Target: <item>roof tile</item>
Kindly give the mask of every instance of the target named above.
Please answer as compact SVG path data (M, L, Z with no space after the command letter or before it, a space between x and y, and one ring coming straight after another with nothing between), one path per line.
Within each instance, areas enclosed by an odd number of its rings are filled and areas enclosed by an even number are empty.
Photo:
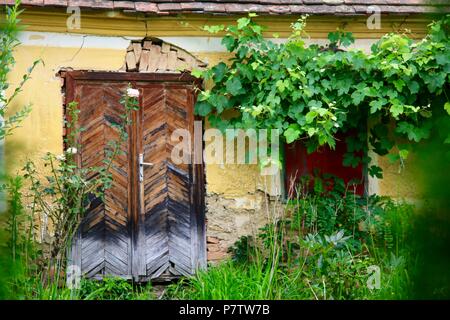
M231 13L237 13L246 12L245 10L246 6L245 4L233 3L227 3L226 2L225 7L226 12Z
M205 12L215 12L219 13L227 11L225 9L225 5L221 3L209 3L203 5L203 8Z
M163 3L159 4L158 2L157 6L160 11L181 11L182 9L181 4L179 3Z
M351 4L364 5L366 6L375 5L385 4L389 1L387 0L344 0L345 4Z
M335 13L338 14L354 14L355 12L355 8L354 10L353 6L345 5L338 5L337 7L336 5Z
M209 5L215 5L215 3L211 3L193 2L183 2L182 4L181 2L181 7L183 10L192 11L203 11L206 6ZM221 9L225 10L223 4Z
M22 0L22 4L27 5L43 6L44 4L44 0Z
M273 6L269 6L268 9L270 13L281 14L286 14L290 13L290 6L286 5L271 5Z
M303 0L303 3L306 4L325 4L325 1L321 0Z
M236 14L250 12L285 15L290 13L297 14L307 13L312 14L327 14L344 15L367 14L370 6L377 5L383 14L404 14L446 12L450 11L449 0L203 0L124 0L120 1L110 0L23 0L22 4L26 6L46 6L55 7L76 6L84 8L101 9L135 10L140 12L164 15L169 14L176 14L182 12ZM13 4L14 0L0 0L0 4ZM440 5L439 10L431 5Z
M130 10L131 9L135 9L135 2L131 1L113 1L113 5L114 9L126 9Z
M152 13L158 13L158 11L159 11L157 6L155 3L143 2L135 2L135 7L136 11Z
M91 8L96 9L102 9L113 8L113 1L90 0L89 0L68 0L68 6L75 7Z
M44 0L44 5L49 6L67 6L68 2L67 0Z

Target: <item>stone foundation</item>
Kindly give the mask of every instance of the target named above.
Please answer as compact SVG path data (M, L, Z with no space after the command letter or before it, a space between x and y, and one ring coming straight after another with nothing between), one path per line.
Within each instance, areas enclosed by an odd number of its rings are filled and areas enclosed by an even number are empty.
M250 235L255 236L259 233L259 229L268 223L274 216L274 201L263 192L257 192L257 193L239 197L230 198L217 194L208 194L206 197L207 251L207 258L209 262L216 262L225 259L230 256L228 250L240 237Z

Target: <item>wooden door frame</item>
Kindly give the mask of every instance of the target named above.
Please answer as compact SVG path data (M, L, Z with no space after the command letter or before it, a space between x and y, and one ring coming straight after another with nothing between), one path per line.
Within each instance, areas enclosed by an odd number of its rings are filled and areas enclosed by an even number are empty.
M186 72L180 73L149 73L94 71L77 70L75 71L62 71L58 74L63 80L63 113L67 120L70 120L66 108L69 102L75 101L75 89L77 81L97 81L120 82L127 82L132 85L137 82L162 83L192 84L199 88L203 88L203 81ZM203 160L201 164L192 164L192 203L191 220L196 224L190 228L196 231L196 236L191 243L196 253L194 258L198 263L198 268L203 269L207 266L206 243L205 188L205 168ZM139 188L134 182L129 195L132 199L133 206L130 210L131 215L130 219L131 229L140 213ZM78 244L82 234L78 231L73 240L72 251L69 256L72 264L81 266L81 257ZM130 163L130 170L132 177L132 181L137 181L138 174L137 170L137 166ZM64 123L63 134L65 138L71 130ZM136 147L130 148L132 159L137 159L135 152ZM135 275L134 268L140 268L135 266L133 257L131 262L132 266L131 275ZM204 120L202 117L194 116L194 121L202 121L204 129ZM133 113L133 122L137 123L137 113ZM136 277L136 281L146 281L150 279ZM136 137L137 132L130 132L131 137ZM194 104L197 95L194 90L193 94ZM204 148L204 143L202 138L202 151ZM139 130L134 125L134 131ZM64 150L68 147L63 145Z

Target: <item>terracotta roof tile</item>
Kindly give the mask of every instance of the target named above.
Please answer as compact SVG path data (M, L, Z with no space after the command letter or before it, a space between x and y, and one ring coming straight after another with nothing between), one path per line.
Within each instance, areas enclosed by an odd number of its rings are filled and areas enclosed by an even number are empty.
M113 1L114 10L115 9L135 9L135 3L130 1Z
M67 0L44 0L44 5L47 6L67 6L68 2Z
M23 0L22 2L23 4L39 6L43 6L44 4L44 0Z
M343 4L341 5L336 6L335 11L336 14L353 14L355 13L355 9L352 7L354 6L344 5Z
M383 14L413 14L417 13L450 12L450 0L204 0L127 0L123 1L103 0L23 0L22 4L26 6L43 6L54 7L77 6L92 9L116 9L130 11L135 11L153 14L203 13L226 14L234 14L252 12L263 14L275 14L279 15L294 14L325 14L344 15L367 14L370 6L377 5ZM0 0L0 4L11 4L12 0Z
M198 3L203 9L206 12L214 12L218 13L225 12L225 5L221 3Z
M290 6L288 5L269 5L268 8L269 12L273 14L289 14L290 12Z
M75 7L77 6L81 8L87 8L106 9L112 9L113 7L113 1L92 0L68 0L68 6Z
M140 1L142 2L136 2L135 4L135 8L137 11L151 13L158 13L158 10L159 12L157 5L154 3L144 2Z

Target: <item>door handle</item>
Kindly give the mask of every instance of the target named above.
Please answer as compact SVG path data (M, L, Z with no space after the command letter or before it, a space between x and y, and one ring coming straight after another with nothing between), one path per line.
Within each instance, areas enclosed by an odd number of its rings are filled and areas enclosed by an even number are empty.
M148 166L152 167L154 163L144 162L144 156L143 154L139 154L139 181L142 182L143 182L144 178L144 166Z

